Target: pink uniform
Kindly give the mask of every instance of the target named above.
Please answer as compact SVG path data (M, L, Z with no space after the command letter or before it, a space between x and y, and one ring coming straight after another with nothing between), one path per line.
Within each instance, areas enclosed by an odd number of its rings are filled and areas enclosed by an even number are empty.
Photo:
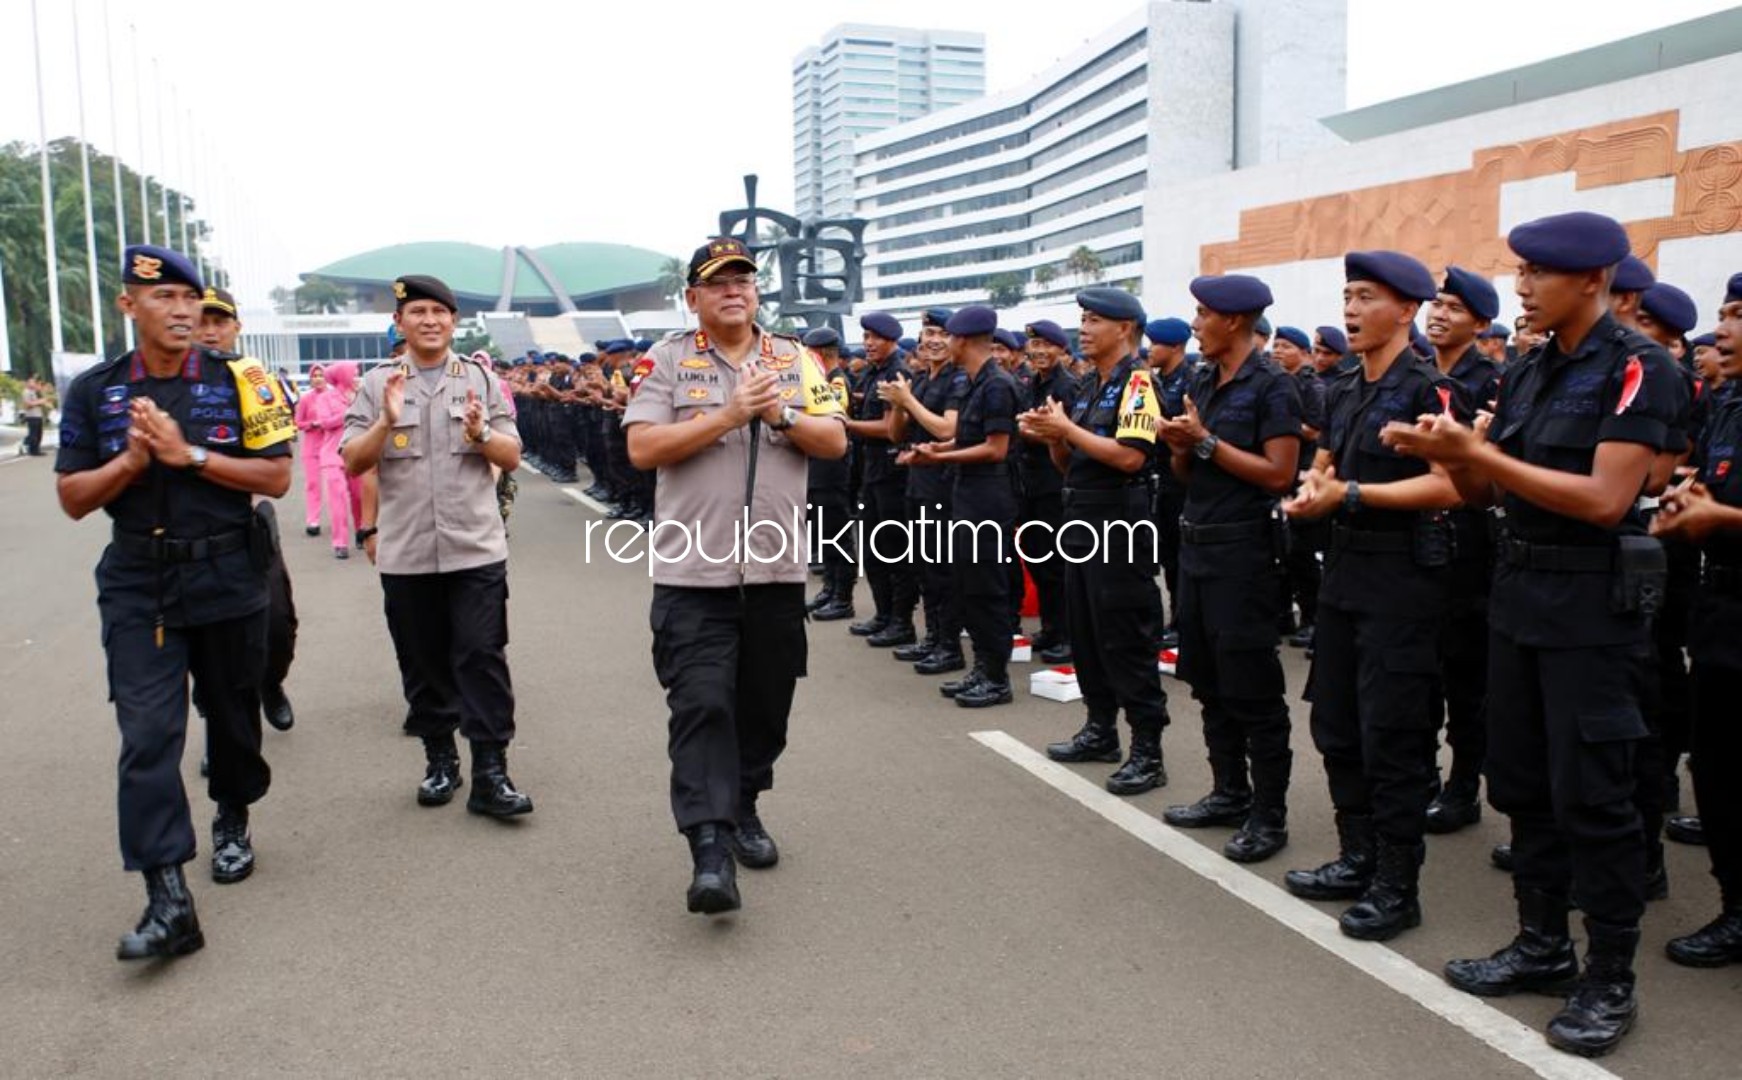
M295 412L295 422L302 435L301 446L306 512L306 525L313 530L321 525L322 492L321 460L324 445L338 433L319 425L314 416L318 400L333 393L330 389L311 389L299 399ZM310 369L311 374L322 369L319 364Z
M355 391L358 369L355 363L344 362L331 365L325 370L330 389L321 395L313 413L314 420L329 437L321 447L319 461L329 517L332 524L335 549L346 549L350 542L351 531L360 519L361 505L361 479L347 476L339 451L346 410Z

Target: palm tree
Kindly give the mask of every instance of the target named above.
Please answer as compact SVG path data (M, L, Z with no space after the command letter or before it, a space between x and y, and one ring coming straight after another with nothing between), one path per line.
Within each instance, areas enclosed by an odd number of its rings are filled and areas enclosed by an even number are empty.
M1104 264L1099 255L1087 246L1083 245L1075 249L1065 261L1065 269L1078 277L1079 281L1101 281L1104 276Z
M666 260L661 264L656 282L660 290L660 295L669 300L673 300L682 295L687 286L688 266L683 260L674 257Z
M351 291L345 286L317 275L310 275L296 291L298 308L301 313L334 314L342 312L351 299Z

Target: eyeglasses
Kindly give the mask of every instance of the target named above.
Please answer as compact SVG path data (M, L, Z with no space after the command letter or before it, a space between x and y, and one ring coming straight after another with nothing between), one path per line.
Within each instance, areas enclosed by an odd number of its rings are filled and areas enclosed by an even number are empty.
M757 282L756 276L747 274L725 276L717 276L698 283L696 287L715 291L756 288Z

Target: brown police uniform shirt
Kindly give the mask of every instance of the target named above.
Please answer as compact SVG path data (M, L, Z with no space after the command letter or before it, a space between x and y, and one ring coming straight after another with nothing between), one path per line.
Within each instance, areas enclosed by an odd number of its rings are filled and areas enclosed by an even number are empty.
M481 364L450 352L443 362L443 377L430 382L409 363L380 365L364 376L346 415L342 445L362 435L377 421L385 380L397 367L406 370L405 399L398 422L387 435L378 469L377 568L383 574L429 574L465 570L506 560L506 534L497 503L494 477L480 445L465 441L463 417L469 390L477 394L494 437L520 440L511 407L494 375Z
M737 543L743 528L750 429L749 424L727 433L681 463L657 470L653 581L659 585L695 587L737 587L744 551ZM784 434L759 424L760 445L750 523L765 522L748 538L751 557L742 577L744 584L803 583L807 576L804 530L808 459ZM699 329L658 343L637 365L622 425L681 423L726 406L739 384L740 375ZM816 362L795 339L758 330L750 355L761 368L777 373L783 402L808 415L841 415L840 406Z

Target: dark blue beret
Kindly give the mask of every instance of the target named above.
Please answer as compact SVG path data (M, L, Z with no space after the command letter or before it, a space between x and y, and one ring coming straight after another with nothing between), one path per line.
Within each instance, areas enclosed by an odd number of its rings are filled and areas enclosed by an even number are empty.
M1288 341L1303 351L1311 351L1312 346L1311 341L1307 334L1300 329L1292 326L1282 326L1276 330L1275 336L1279 339Z
M1715 347L1715 335L1711 333L1705 333L1690 339L1690 344L1695 347Z
M861 316L860 325L863 330L891 341L898 341L902 336L901 324L892 316L885 312L871 312Z
M1612 218L1590 212L1577 211L1541 218L1515 227L1508 235L1508 245L1521 259L1550 269L1573 272L1607 268L1621 263L1630 253L1630 242L1624 228Z
M181 284L203 291L204 287L198 268L183 255L171 249L150 245L134 245L126 248L123 256L122 279L124 284L139 285Z
M1264 338L1268 341L1273 335L1274 331L1272 325L1266 317L1262 316L1254 323L1253 330L1254 333Z
M1185 345L1192 336L1189 324L1178 318L1168 317L1149 321L1144 332L1151 342L1157 345L1172 346Z
M946 329L954 312L946 308L930 308L922 312L921 320L922 326L934 326L942 329Z
M1663 282L1656 282L1644 291L1640 303L1641 309L1680 335L1685 335L1698 324L1698 309L1696 304L1685 291Z
M1139 299L1123 289L1108 287L1095 287L1080 291L1076 297L1077 304L1083 309L1109 319L1135 322L1139 324L1146 322L1145 312Z
M1618 264L1611 288L1611 292L1644 292L1657 282L1655 276L1648 265L1636 255L1629 254Z
M1246 275L1223 275L1219 276L1200 276L1190 283L1189 290L1194 298L1210 310L1221 314L1236 315L1262 311L1274 302L1270 288L1260 279Z
M624 339L616 339L606 343L603 352L607 355L614 355L634 351L634 346L631 341Z
M1012 352L1020 352L1024 349L1025 343L1023 336L1009 329L999 328L993 332L993 339Z
M947 333L960 337L970 337L990 334L997 329L997 314L992 308L982 305L970 305L952 313L943 326ZM938 310L926 311L925 318L929 321Z
M636 338L633 343L635 351L644 352L653 347L654 343L652 339L646 338Z
M1478 337L1506 340L1511 337L1511 330L1501 322L1492 323L1489 328L1481 333Z
M900 350L909 354L913 353L917 350L918 342L915 338L909 337L897 338L897 345Z
M1050 320L1038 320L1028 324L1025 328L1027 335L1032 338L1038 337L1060 348L1069 349L1070 345L1068 335L1057 323Z
M1499 298L1496 290L1488 280L1472 272L1456 266L1448 266L1441 291L1457 296L1477 318L1490 321L1496 318L1499 312Z
M1340 354L1347 354L1347 340L1344 331L1337 327L1327 325L1317 327L1315 331L1325 346Z
M1345 254L1345 281L1371 281L1384 285L1404 299L1422 302L1431 301L1437 296L1438 290L1428 270L1420 261L1402 253L1393 251L1356 251Z
M596 363L598 358L595 352L583 352L577 358L577 363L583 364L592 363Z
M1737 273L1728 280L1725 303L1731 303L1742 301L1742 273Z
M824 326L810 330L802 337L802 343L806 346L812 348L836 348L840 346L841 340L838 332L831 327Z

